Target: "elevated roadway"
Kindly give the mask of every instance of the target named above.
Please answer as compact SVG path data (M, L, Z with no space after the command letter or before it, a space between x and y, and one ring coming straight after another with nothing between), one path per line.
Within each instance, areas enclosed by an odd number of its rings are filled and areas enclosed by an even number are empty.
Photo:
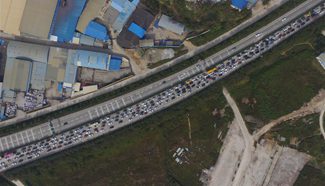
M150 96L160 92L180 82L206 70L209 67L213 66L222 61L223 61L231 56L236 54L261 39L263 37L255 37L258 33L263 36L270 34L284 26L316 5L325 1L323 0L310 0L302 7L300 6L284 15L256 32L251 34L245 38L234 44L209 57L208 58L177 73L161 80L139 89L124 95L89 108L55 119L29 129L22 131L0 138L0 150L1 152L21 146L53 135L61 132L92 121L126 107L142 100ZM282 21L284 17L286 17L286 21Z
M281 3L276 4L269 8L263 11L259 14L251 18L237 26L228 32L213 40L203 45L198 47L194 50L171 61L156 68L152 69L147 72L143 74L132 77L123 81L110 86L104 87L97 91L62 103L33 112L29 113L25 116L17 117L7 120L0 122L0 128L37 117L39 117L48 113L65 108L83 101L91 99L104 94L118 89L128 85L144 79L169 68L186 60L202 52L211 48L228 39L259 20L266 16L273 11L290 0L283 0L279 2ZM311 3L307 1L300 5L300 9L295 9L298 11L302 10L304 6ZM1 38L1 31L0 36Z

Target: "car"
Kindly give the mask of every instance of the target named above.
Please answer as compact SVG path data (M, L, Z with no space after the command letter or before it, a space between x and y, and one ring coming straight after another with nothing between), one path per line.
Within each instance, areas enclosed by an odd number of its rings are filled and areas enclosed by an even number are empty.
M283 17L281 21L284 22L288 19L285 17L284 18Z
M262 34L258 33L254 36L256 37L260 37L261 35Z

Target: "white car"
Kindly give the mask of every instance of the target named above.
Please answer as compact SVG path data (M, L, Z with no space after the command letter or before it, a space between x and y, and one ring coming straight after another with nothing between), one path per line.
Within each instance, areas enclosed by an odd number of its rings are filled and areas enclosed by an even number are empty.
M286 21L287 19L285 16L282 20L282 22Z
M258 33L254 36L256 37L260 37L261 35L262 34Z

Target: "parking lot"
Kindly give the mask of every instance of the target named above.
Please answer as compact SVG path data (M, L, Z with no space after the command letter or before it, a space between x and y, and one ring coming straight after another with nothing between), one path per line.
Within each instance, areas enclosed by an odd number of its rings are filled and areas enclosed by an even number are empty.
M150 92L146 92L142 89L104 103L100 105L90 108L81 113L65 116L56 120L53 120L39 126L4 137L0 138L0 147L1 151L6 151L9 149L15 149L2 154L0 161L0 172L17 166L74 146L108 133L142 119L156 112L164 109L190 96L230 74L246 64L254 60L262 54L310 23L317 18L325 14L325 3L291 22L286 23L287 25L269 35L265 35L261 32L253 35L253 44L243 50L237 46L227 50L224 56L228 53L236 53L231 57L224 60L222 55L215 55L189 68L182 71L175 76L169 77L150 86ZM200 72L210 66L214 66L203 73ZM154 95L149 97L145 95ZM81 126L80 123L86 123ZM221 59L223 63L219 63ZM35 141L35 143L28 144ZM235 51L240 50L240 52ZM71 129L67 131L64 130Z

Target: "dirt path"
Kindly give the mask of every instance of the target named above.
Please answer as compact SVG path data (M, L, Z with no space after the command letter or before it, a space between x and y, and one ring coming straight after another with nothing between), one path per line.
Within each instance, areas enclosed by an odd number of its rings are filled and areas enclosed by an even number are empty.
M311 47L313 49L315 49L311 43L310 42L306 42L304 43L299 43L294 45L288 49L282 52L281 55L287 55L287 52L291 50L297 46L303 45L307 45Z
M323 136L323 137L325 141L325 134L323 122L324 120L324 116L325 108L324 106L323 110L322 110L319 118L320 130Z
M238 108L238 107L233 99L230 95L226 88L223 88L223 93L226 98L228 103L231 107L234 113L236 122L239 126L244 138L245 144L245 146L244 153L240 162L239 168L238 168L233 181L233 185L236 186L241 184L241 182L250 163L252 158L252 154L254 150L254 143L253 138L250 134L247 128L244 120Z
M315 113L320 113L323 108L325 104L325 90L321 89L319 92L319 94L314 97L310 102L301 107L301 108L290 113L277 119L272 121L268 124L261 128L254 136L254 140L257 141L259 140L261 136L262 136L266 133L271 129L276 126L286 121L296 119Z

